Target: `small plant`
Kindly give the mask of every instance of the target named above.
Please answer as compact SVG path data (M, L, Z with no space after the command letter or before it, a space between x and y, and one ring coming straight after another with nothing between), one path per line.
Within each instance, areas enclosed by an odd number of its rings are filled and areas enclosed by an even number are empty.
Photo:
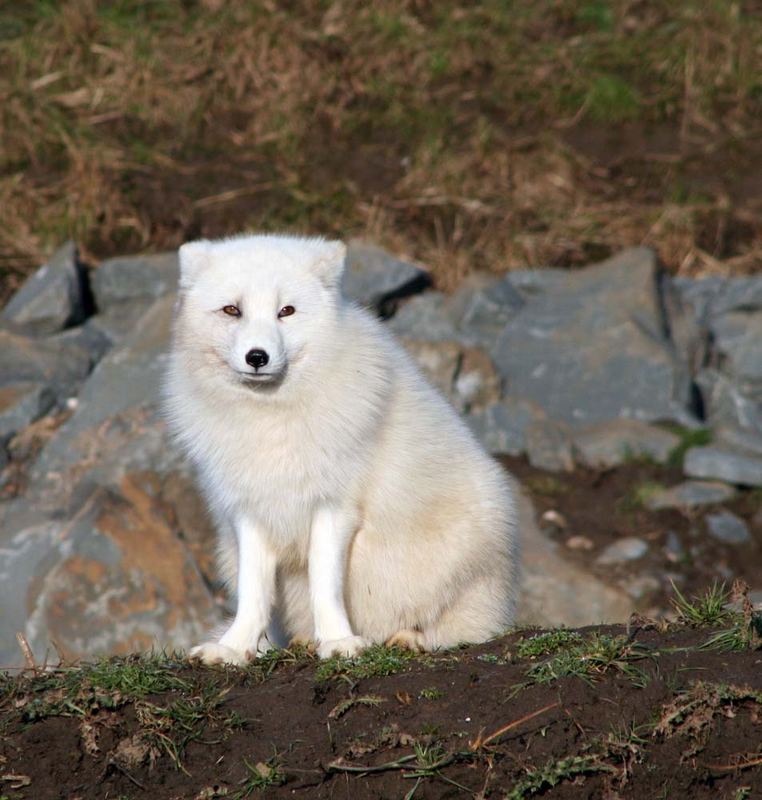
M258 762L253 765L244 757L243 761L248 773L241 783L243 787L231 796L232 800L242 800L255 792L284 784L286 777L280 766L277 756L274 756L266 762Z
M696 627L702 627L718 625L726 621L730 615L727 606L729 594L725 584L715 581L705 594L700 596L694 596L690 601L684 596L673 582L672 587L675 594L672 604L681 622Z
M435 687L428 687L421 690L418 695L419 699L431 700L435 700L440 699L445 696L445 692Z
M324 660L318 667L315 674L316 680L320 682L326 681L336 677L345 676L352 680L358 680L395 674L406 669L417 654L411 651L395 647L390 648L380 645L375 645L367 649L355 657L351 658L337 656Z
M535 795L557 785L563 781L572 779L579 775L592 774L604 772L615 772L614 768L594 756L571 756L563 759L547 762L544 766L529 771L526 777L516 784L506 797L506 800L521 800Z
M694 447L705 446L711 443L712 437L711 430L706 428L688 429L677 426L673 426L669 429L680 437L680 442L670 453L668 457L667 464L674 467L681 467L686 453L690 449Z
M522 640L518 643L516 650L517 655L521 658L536 657L553 654L566 647L582 642L583 638L578 632L560 629L545 633L541 633Z

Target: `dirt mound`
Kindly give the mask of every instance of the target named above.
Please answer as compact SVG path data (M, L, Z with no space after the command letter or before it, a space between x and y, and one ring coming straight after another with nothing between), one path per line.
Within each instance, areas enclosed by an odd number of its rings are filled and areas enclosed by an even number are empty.
M0 766L3 798L197 798L292 797L411 798L478 797L641 798L646 797L747 798L762 792L762 754L759 747L762 712L762 676L754 616L725 610L725 598L715 591L698 601L680 605L681 623L665 627L634 619L629 626L516 632L484 645L419 656L395 649L373 648L355 660L318 661L306 651L275 651L244 670L201 668L173 658L131 658L2 679ZM714 622L710 627L690 627L687 620Z

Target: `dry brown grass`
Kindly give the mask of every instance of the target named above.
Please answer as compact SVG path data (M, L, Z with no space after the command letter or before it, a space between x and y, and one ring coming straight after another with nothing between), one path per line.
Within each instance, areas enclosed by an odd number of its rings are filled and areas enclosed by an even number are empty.
M164 0L160 2L73 0L61 3L20 1L0 13L0 267L9 288L66 236L76 238L91 261L115 252L173 247L186 238L248 229L287 229L369 236L432 265L446 286L474 267L500 271L522 265L580 265L630 243L650 243L672 270L748 271L758 264L762 248L759 200L759 154L761 16L754 2L546 0L535 3L393 0L372 4L348 0L291 3Z

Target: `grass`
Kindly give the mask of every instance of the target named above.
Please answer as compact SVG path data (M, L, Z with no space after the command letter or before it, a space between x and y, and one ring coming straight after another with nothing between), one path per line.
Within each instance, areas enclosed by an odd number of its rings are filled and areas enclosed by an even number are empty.
M530 769L526 777L517 783L506 796L506 800L521 800L540 794L564 781L573 780L576 776L594 774L605 772L613 772L614 768L603 762L596 756L575 755L564 758L550 760L542 767Z
M704 428L690 429L686 429L679 426L666 426L679 436L681 440L668 456L667 465L677 467L682 467L684 458L687 451L694 447L706 446L710 444L712 439L712 435L711 430Z
M252 765L247 759L243 759L247 774L241 783L241 788L229 796L234 800L242 800L257 792L281 785L285 782L286 777L276 756L265 762L258 762Z
M337 656L321 661L317 667L315 674L316 681L322 682L337 678L345 678L351 681L355 681L375 677L389 676L398 673L407 669L417 655L411 651L395 647L390 648L380 645L373 645L358 655L352 658Z
M534 635L528 638L523 639L517 644L516 653L520 658L535 658L541 656L554 654L565 648L578 645L583 641L583 637L575 631L570 631L562 629Z
M6 279L5 293L68 236L79 240L88 259L135 250L169 248L194 235L220 235L245 228L366 235L431 264L442 283L452 283L473 266L502 271L511 266L581 264L626 244L653 243L668 267L747 269L759 257L759 223L712 181L697 188L691 164L730 152L741 154L758 126L762 101L756 58L762 22L750 7L732 3L656 1L638 6L576 0L515 4L492 0L476 4L454 0L418 5L396 0L330 6L318 0L295 4L148 2L97 3L81 0L58 3L21 1L0 9L0 199L5 223L0 231L0 267ZM625 125L649 139L651 129L667 133L672 145L666 156L655 146L640 154L624 143L615 175L568 147L567 131L613 130Z
M604 634L594 634L588 637L564 641L549 651L549 657L537 662L527 669L524 681L513 688L513 693L532 685L546 685L566 677L576 677L592 685L596 678L609 670L615 670L625 676L636 686L644 686L648 681L648 675L636 664L649 657L649 653L638 644L622 636L611 636Z

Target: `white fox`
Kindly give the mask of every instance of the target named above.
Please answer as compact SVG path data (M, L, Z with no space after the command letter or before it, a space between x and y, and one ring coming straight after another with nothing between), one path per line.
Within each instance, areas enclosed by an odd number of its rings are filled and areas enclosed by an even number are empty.
M519 552L513 489L506 473L484 451L447 402L427 383L409 356L376 318L343 298L340 289L346 246L321 239L263 235L187 243L180 248L180 289L166 393L171 428L196 465L219 532L221 571L238 596L236 617L219 639L198 645L190 654L205 662L242 664L285 637L314 642L320 656L353 655L371 643L389 643L427 650L493 638L513 622L518 580Z

